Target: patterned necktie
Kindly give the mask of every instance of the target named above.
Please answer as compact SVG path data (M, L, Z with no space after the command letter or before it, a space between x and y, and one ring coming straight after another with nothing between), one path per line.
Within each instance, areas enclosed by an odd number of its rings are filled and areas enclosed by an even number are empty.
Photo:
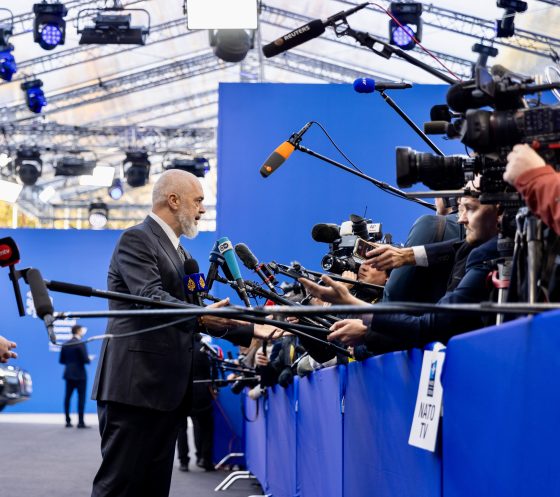
M183 265L186 259L186 254L182 246L179 243L177 250L179 257Z

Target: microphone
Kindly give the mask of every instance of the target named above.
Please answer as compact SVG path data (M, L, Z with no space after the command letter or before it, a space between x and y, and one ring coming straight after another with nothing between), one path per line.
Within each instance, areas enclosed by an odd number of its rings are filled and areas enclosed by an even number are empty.
M278 284L270 268L264 263L259 264L258 260L245 243L239 243L235 245L235 252L243 264L249 269L255 272L268 287L274 293L278 294L278 291L274 285Z
M20 262L20 255L19 250L14 240L10 237L7 237L0 239L0 267L12 266Z
M221 266L223 273L229 281L233 280L233 277L227 266L223 257L220 253L218 249L218 242L215 243L209 255L209 259L210 265L206 279L206 291L208 292L211 290L213 283L218 277L218 271Z
M359 78L354 81L353 86L354 90L359 93L371 93L375 91L381 92L387 90L400 89L404 89L411 88L413 84L398 82L377 82L371 78Z
M53 329L54 317L53 319L54 310L53 305L47 291L46 285L39 270L31 268L26 273L25 278L30 288L36 313L42 319L45 324L49 338L52 344L56 344L56 336Z
M206 292L207 285L204 276L204 274L199 272L199 266L196 260L191 258L184 261L184 269L185 275L183 278L184 290L186 295L193 295L196 304L203 307L203 301L200 292Z
M340 232L340 228L338 225L331 223L320 223L313 226L311 234L313 240L318 242L325 243L332 243L341 237Z
M233 278L237 285L237 292L247 307L252 307L246 290L245 283L242 277L233 249L231 241L227 237L223 237L218 240L218 250L225 260L226 265L229 269Z
M271 155L267 159L260 170L260 174L265 178L271 174L283 164L291 155L301 140L303 136L311 126L313 121L305 124L305 126L296 133L292 134L290 138L275 149Z
M486 106L493 106L493 98L485 94L478 89L474 80L469 80L459 83L453 84L449 89L446 96L447 106L456 112L463 113L470 109L479 108Z
M268 58L272 57L298 46L306 42L318 37L324 33L327 26L334 26L340 21L360 10L366 7L369 4L366 2L346 11L342 11L332 16L325 20L320 19L316 19L296 29L268 44L263 47L263 54Z

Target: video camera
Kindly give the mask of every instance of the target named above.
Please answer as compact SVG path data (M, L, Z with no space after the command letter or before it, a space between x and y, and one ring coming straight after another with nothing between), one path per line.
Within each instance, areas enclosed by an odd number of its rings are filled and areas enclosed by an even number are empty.
M456 156L442 157L428 153L420 153L404 147L397 148L397 182L400 187L409 187L419 182L435 190L461 188L478 173L481 177L480 188L480 202L485 203L501 203L506 207L522 206L520 198L502 178L507 162L507 156L516 143L528 143L556 170L560 170L560 149L557 145L560 140L560 105L541 105L540 99L529 102L523 96L554 88L554 85L535 85L532 78L516 74L496 64L490 72L484 67L476 67L475 79L453 85L447 93L447 106L438 105L432 108L431 117L433 121L424 124L426 134L444 134L449 138L458 139L478 154L474 157ZM486 110L481 107L490 107L495 110Z
M357 272L359 268L360 264L353 256L354 247L358 238L374 242L381 241L383 236L381 223L373 223L372 220L367 220L360 216L352 214L349 221L343 222L340 226L335 224L325 223L316 224L312 230L312 237L315 241L329 244L329 252L321 259L321 266L324 270L337 274L341 274L346 270Z

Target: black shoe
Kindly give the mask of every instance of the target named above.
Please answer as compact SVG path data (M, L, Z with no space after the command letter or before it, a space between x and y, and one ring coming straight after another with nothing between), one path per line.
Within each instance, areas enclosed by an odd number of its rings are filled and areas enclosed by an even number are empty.
M73 426L71 422L69 421L67 421L65 425L66 428L72 427Z
M82 422L77 425L77 428L82 429L86 429L90 428L90 426L85 424L85 423Z
M179 470L184 472L188 472L189 471L189 467L188 464L186 464L180 463Z
M196 464L198 467L203 469L206 471L215 471L215 467L214 466L211 462L208 462L203 459L199 459Z

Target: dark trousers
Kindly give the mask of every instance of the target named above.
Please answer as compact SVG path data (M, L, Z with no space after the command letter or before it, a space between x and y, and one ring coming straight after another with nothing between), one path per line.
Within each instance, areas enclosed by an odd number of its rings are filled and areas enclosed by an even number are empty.
M214 429L213 410L212 407L199 412L190 414L193 423L193 427L196 450L196 460L201 462L204 466L211 466L213 463L213 447ZM189 449L187 433L188 423L188 418L185 417L180 427L177 439L177 449L180 462L186 466L189 462Z
M103 459L93 483L92 497L168 497L173 467L174 448L180 423L185 418L186 410L182 408L167 412L126 405L114 402L98 402L99 427L101 436L101 451Z
M78 407L79 423L82 424L84 423L84 412L86 396L86 380L72 380L66 379L66 386L64 404L65 414L67 423L70 423L70 401L74 390L76 389L78 393Z

